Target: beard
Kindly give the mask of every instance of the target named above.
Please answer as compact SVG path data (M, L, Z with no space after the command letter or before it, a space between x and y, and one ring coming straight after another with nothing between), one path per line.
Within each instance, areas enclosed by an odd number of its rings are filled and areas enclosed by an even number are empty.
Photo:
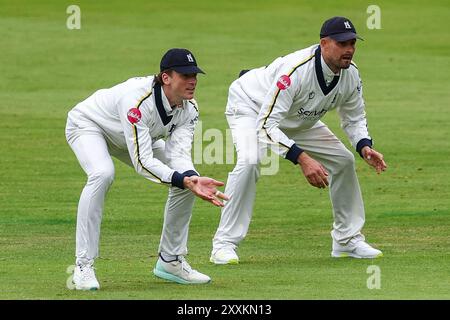
M340 60L341 68L345 69L349 68L350 65L352 60L352 56L348 56L348 55L344 57L340 57L342 58Z
M336 62L335 66L340 69L347 69L349 68L351 64L351 60L340 60Z

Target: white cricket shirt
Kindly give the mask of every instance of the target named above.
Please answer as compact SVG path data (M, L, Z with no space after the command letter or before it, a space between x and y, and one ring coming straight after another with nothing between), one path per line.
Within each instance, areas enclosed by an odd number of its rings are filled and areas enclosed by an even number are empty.
M341 119L341 125L353 146L359 151L366 145L372 146L372 142L368 132L362 92L362 84L357 67L352 63L348 69L342 69L339 75L335 75L324 62L320 52L320 46L316 44L307 48L276 59L270 65L249 71L233 82L230 88L244 103L235 108L250 108L258 114L257 121L258 135L263 142L277 146L274 150L284 157L296 163L298 155L303 151L285 134L284 130L295 129L308 129L318 122L329 110L337 109Z
M195 100L184 100L181 107L172 108L160 85L154 83L154 76L132 78L111 88L98 90L85 100L76 105L68 114L69 120L76 125L77 129L69 139L75 139L77 135L92 131L101 132L111 150L127 150L135 170L141 175L150 180L158 183L169 184L183 188L183 176L198 175L195 171L191 158L191 149L195 125L198 120L198 107ZM152 144L162 138L166 138L165 149L166 164L153 157ZM175 166L180 172L176 171Z

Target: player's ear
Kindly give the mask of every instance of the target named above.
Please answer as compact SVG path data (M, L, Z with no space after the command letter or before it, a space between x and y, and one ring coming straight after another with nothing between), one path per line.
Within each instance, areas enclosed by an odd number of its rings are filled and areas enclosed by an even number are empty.
M331 43L333 40L329 37L325 37L320 39L320 45L322 52L323 55L328 55L329 49L330 51L329 47Z
M161 79L163 83L163 84L168 85L171 83L171 78L170 71L168 72L163 72L161 75Z

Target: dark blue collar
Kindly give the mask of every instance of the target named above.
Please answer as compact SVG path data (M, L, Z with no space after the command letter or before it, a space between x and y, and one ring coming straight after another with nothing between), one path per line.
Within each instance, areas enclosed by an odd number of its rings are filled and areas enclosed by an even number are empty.
M168 116L165 110L162 100L161 91L162 91L161 84L157 83L154 86L154 92L155 102L157 109L159 115L164 126L165 126L171 121L173 116Z
M318 82L324 95L326 95L332 91L337 84L339 80L339 76L334 76L334 77L331 83L327 86L325 81L321 63L321 49L319 45L315 52L315 69Z

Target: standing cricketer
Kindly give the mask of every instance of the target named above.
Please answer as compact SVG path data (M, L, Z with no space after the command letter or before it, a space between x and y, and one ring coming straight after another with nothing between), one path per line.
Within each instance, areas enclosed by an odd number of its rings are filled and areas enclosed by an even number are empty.
M334 218L331 257L375 258L383 255L381 251L370 246L361 232L365 219L364 206L356 173L354 156L320 119L330 110L337 109L342 126L352 145L364 160L379 173L387 168L382 154L372 149L372 139L368 132L361 82L357 66L352 61L358 36L351 21L343 17L334 17L324 22L320 34L320 43L276 59L270 65L240 73L241 77L233 82L229 89L228 101L225 112L232 134L237 153L237 164L228 177L225 193L231 197L222 210L221 220L214 238L210 261L216 264L236 264L239 260L235 250L246 235L251 219L259 171L259 162L268 145L281 156L299 166L307 180L313 187L329 189ZM253 154L251 142L259 140L258 150Z
M100 229L105 196L114 178L114 168L111 155L135 168L136 172L149 180L169 187L169 193L164 212L164 222L159 249L159 258L153 271L156 276L172 281L185 284L210 282L210 277L192 269L184 257L187 253L188 231L195 195L217 206L223 206L221 199L228 198L215 188L224 184L207 177L200 177L195 169L191 160L191 148L195 125L198 120L198 107L194 97L197 81L197 73L204 73L198 66L192 53L185 49L175 49L168 50L160 62L160 73L156 76L132 78L111 88L99 90L85 100L76 105L68 114L66 129L66 138L87 176L87 182L81 194L78 207L76 233L76 267L74 271L73 281L77 290L94 290L100 288L93 269L94 259L98 256Z

